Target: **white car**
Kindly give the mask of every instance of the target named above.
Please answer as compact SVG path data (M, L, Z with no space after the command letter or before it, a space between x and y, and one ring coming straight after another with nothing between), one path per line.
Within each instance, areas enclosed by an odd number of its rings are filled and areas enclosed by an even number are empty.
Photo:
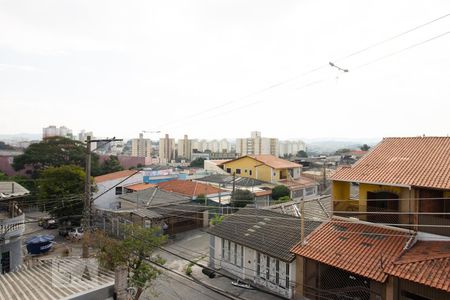
M77 240L81 240L83 237L84 232L83 228L79 227L77 227L72 229L71 229L68 234L69 238L72 239Z

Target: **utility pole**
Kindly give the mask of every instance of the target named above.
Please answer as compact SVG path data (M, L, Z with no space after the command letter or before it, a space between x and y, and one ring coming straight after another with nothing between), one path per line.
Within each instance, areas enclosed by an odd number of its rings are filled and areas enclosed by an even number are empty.
M99 145L99 147L107 144L114 141L122 141L122 139L115 139L114 137L111 139L105 139L91 140L91 136L87 136L86 143L86 154L85 177L85 190L84 201L83 218L82 225L86 231L91 225L91 208L92 206L91 197L91 152L92 154L91 145L92 142L106 142L105 144ZM87 239L87 234L84 234L82 250L82 258L89 258L89 247ZM94 149L95 151L98 147Z
M234 208L234 204L235 190L235 179L236 175L234 171L233 173L233 180L232 189L231 202L233 205Z
M305 243L304 242L305 234L305 230L304 225L305 227L304 220L304 198L302 198L301 201L301 206L300 210L301 218L301 244Z

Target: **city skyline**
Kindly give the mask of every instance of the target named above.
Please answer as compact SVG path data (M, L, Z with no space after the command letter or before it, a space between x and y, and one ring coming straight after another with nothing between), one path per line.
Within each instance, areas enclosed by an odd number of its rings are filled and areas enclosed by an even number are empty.
M209 138L216 136L237 137L253 130L261 130L266 135L284 139L293 138L358 137L379 138L389 136L448 135L450 131L447 121L450 93L447 87L450 74L448 52L450 19L443 14L450 10L449 1L347 1L343 4L331 1L310 3L294 1L245 1L172 3L139 1L136 6L122 6L120 2L108 1L107 10L101 2L82 2L46 1L49 5L26 0L0 3L0 25L9 30L0 33L0 74L1 134L35 132L51 123L62 124L76 131L90 127L100 136L117 136L132 138L141 130L157 130L175 137L183 137L188 126L190 136Z

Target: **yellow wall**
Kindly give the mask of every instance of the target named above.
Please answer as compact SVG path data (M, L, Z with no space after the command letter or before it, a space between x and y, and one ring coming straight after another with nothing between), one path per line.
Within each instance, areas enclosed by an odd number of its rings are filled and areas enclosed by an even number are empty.
M242 177L247 177L269 182L279 180L280 172L279 170L276 170L266 165L261 164L261 162L249 157L243 157L237 160L229 162L223 164L223 168L225 172L229 168L231 169L230 174L236 173L236 175ZM241 170L240 175L236 172L236 168ZM252 171L252 175L250 175L250 170ZM276 173L274 175L270 173Z

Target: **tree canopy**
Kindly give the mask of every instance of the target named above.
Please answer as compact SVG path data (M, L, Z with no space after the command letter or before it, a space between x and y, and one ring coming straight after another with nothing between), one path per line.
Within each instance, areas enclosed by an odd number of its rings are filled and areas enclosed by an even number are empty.
M193 167L203 168L204 167L204 163L205 159L200 157L197 158L190 163L190 166Z
M95 174L93 175L97 176L114 172L121 171L123 170L123 168L120 164L119 160L117 156L111 155L110 157L103 162L100 166L99 170L99 174Z
M39 178L41 179L38 190L39 200L40 204L47 209L54 218L63 218L69 216L81 216L83 209L83 197L85 177L85 172L80 167L72 165L64 165L66 166L54 167L49 167L42 171Z
M15 148L10 145L5 143L6 142L0 141L0 150L14 150Z
M277 200L279 200L281 197L290 196L290 192L289 188L283 185L277 185L279 186L275 186L272 190L272 199Z
M161 235L161 229L156 227L146 228L136 225L124 225L124 239L120 240L112 239L102 232L98 232L95 237L96 246L99 248L98 259L101 265L112 270L120 266L126 266L129 270L129 284L137 289L134 299L139 299L144 289L150 286L152 281L160 274L159 270L145 260L151 257L153 252L164 243L167 239L165 235ZM160 258L153 259L158 263L163 263Z
M368 151L370 148L370 146L366 144L364 144L359 148L363 151Z
M58 167L64 165L72 165L83 166L85 163L85 146L81 142L61 137L51 137L40 142L29 146L22 155L16 156L14 159L13 166L15 170L19 170L24 169L27 165L32 166L35 171L49 166Z
M236 189L232 194L232 203L234 207L245 207L247 204L254 203L254 199L255 197L253 193L251 191L242 189Z
M303 150L301 150L297 152L297 157L307 158L308 156L308 154Z

